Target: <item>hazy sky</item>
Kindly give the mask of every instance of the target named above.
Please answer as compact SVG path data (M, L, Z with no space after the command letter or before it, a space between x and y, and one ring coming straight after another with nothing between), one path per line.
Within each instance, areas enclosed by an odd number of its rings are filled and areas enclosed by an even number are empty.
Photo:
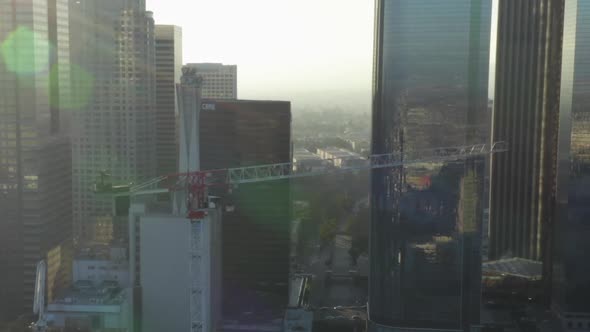
M183 27L183 62L219 62L238 65L238 98L273 99L293 100L295 109L313 103L346 105L359 103L368 105L371 87L373 40L373 0L147 0L147 8L153 12L157 24L173 24Z

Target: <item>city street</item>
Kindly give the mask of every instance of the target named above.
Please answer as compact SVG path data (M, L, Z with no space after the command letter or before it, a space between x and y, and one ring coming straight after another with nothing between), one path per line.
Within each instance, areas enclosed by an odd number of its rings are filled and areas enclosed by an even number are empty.
M309 259L306 266L306 272L315 275L312 282L311 301L311 305L315 307L358 306L366 304L367 291L366 286L366 282L355 282L352 278L348 277L350 270L356 270L359 268L351 265L351 259L349 254L349 250L351 246L351 236L346 234L346 224L347 218L343 218L339 221L338 228L338 234L336 234L330 246L324 248L320 251L317 245L314 253ZM363 204L367 204L368 199L364 199L356 202L352 210L355 215L359 210ZM367 261L366 257L360 257L358 263L365 270L367 266ZM331 271L331 275L339 275L344 277L332 277L327 281L327 271ZM366 275L366 271L362 271L361 274Z

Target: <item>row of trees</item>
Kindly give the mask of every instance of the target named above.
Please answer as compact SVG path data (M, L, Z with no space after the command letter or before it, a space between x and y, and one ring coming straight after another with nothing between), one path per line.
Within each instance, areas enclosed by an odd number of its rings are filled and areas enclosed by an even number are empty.
M294 180L292 196L295 201L302 201L308 203L299 206L294 209L295 218L300 220L298 255L308 255L304 248L309 248L311 244L319 243L321 247L329 245L338 231L338 228L342 221L348 222L344 230L352 234L354 245L359 254L366 251L364 243L368 241L363 238L368 237L368 209L361 209L359 214L355 214L353 209L356 202L366 197L368 193L368 171L355 173L335 174L320 177L306 178Z
M350 247L349 253L354 264L356 265L358 257L362 254L368 254L369 236L370 210L368 206L365 206L360 209L356 215L352 216L347 222L347 231L351 234L352 240L351 249Z

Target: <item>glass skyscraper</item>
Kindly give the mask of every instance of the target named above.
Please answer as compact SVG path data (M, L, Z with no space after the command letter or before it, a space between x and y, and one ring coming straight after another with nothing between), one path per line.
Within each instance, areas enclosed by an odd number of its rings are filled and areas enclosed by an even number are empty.
M407 328L465 331L479 321L481 267L481 222L483 215L485 158L449 162L429 162L390 169L372 170L371 211L369 318L370 331L386 331ZM406 160L426 149L489 142L488 81L491 14L491 0L457 0L441 1L419 0L377 0L376 5L372 154L398 153Z
M46 298L50 301L53 293L69 283L71 257L65 253L71 253L72 219L72 181L71 146L68 137L68 125L70 74L68 8L68 0L34 0L30 1L0 1L0 274L0 321L12 319L23 313L31 312L33 304L36 264L43 259L47 259L47 289Z
M80 0L71 2L71 34L72 60L76 65L76 71L72 73L72 81L77 90L73 103L77 106L72 118L73 188L73 208L75 237L78 243L85 242L108 243L114 239L125 240L126 226L113 222L111 197L96 195L91 189L102 171L110 173L114 184L140 183L156 176L156 113L154 20L151 12L146 12L144 0Z
M557 201L554 233L553 280L554 289L552 300L554 309L560 314L565 330L590 330L590 261L588 257L590 250L590 169L590 2L583 0L566 0L565 4L564 17L564 28L558 145L557 190Z
M511 145L508 152L491 156L490 192L490 259L517 257L535 260L544 260L546 251L550 251L549 235L553 217L553 203L555 196L555 152L559 107L559 85L563 20L563 0L537 0L523 1L501 0L498 5L497 47L494 54L496 59L493 101L493 124L491 136L493 141L506 141Z
M226 205L234 208L223 211L222 244L222 267L223 319L263 325L281 317L283 313L280 309L288 303L290 204L289 180L284 180L241 185L229 192L221 188L212 188L210 194L221 197ZM210 170L289 162L291 141L291 103L286 101L240 100L221 100L203 100L199 123L200 161L201 170Z
M175 89L175 85L180 82L182 66L182 30L180 27L171 25L155 25L155 38L156 96L156 158L157 164L156 173L158 176L175 173L178 168L177 115L178 113Z

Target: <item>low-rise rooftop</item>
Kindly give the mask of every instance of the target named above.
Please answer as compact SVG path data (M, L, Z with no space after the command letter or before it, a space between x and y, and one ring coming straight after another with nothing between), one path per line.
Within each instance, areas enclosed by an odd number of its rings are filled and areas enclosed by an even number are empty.
M523 278L534 280L539 280L542 276L542 264L541 262L520 258L510 258L506 259L502 259L483 263L482 269L484 273L492 274L507 275Z
M321 160L321 159L318 155L311 152L306 149L300 148L298 148L293 151L293 157L295 161L312 160Z
M125 300L125 292L119 286L117 282L113 281L106 281L96 288L90 281L80 280L75 283L74 286L64 292L49 305L49 310L52 305L102 305L121 305Z
M325 159L339 158L348 159L365 159L357 153L341 148L332 147L328 147L326 148L318 149L318 154L324 158Z

